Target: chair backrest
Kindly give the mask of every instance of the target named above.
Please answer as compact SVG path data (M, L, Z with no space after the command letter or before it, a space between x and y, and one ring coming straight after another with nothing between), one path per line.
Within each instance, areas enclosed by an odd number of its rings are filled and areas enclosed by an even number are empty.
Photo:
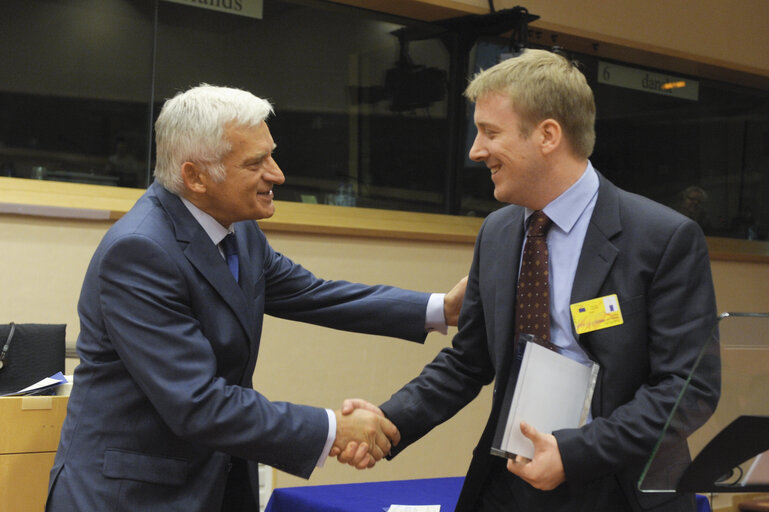
M0 357L2 365L0 369L0 394L10 393L18 391L58 372L63 372L65 364L65 348L66 324L5 324L0 326Z

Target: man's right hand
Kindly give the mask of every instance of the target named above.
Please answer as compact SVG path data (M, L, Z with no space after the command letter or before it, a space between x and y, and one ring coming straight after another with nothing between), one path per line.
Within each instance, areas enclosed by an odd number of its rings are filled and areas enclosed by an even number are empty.
M347 411L336 410L337 429L336 438L330 453L330 456L347 455L339 460L361 469L371 467L389 452L392 445L397 445L400 439L400 434L397 429L375 406L363 407L359 404L353 409L346 403Z

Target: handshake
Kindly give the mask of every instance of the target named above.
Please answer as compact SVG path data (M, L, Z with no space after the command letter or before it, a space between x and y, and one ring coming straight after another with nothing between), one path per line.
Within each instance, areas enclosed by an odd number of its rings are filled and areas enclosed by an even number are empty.
M387 419L378 407L362 399L349 399L344 401L342 408L335 411L337 424L336 437L329 456L336 456L339 462L348 464L359 469L371 468L380 460L389 453L392 446L396 446L400 440L400 433L393 423Z
M347 399L340 410L335 411L337 424L336 439L328 455L337 457L338 461L362 469L369 468L388 454L392 446L396 446L400 440L400 433L393 423L387 419L378 407L363 399ZM443 314L447 325L456 327L465 293L468 277L464 276L444 297Z

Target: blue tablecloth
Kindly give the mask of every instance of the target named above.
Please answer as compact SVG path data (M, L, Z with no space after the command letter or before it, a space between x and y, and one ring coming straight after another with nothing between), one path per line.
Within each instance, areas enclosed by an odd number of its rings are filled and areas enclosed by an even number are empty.
M706 496L702 495L696 495L697 512L711 512L711 508L710 503Z
M451 477L447 478L404 480L368 483L282 488L275 489L267 505L265 512L381 512L392 504L411 505L441 505L441 512L453 512L465 477ZM706 496L697 495L697 512L710 512L711 508Z
M451 477L447 478L406 480L367 483L281 488L275 489L267 505L266 512L380 512L393 504L412 505L441 505L441 512L453 512L465 477Z

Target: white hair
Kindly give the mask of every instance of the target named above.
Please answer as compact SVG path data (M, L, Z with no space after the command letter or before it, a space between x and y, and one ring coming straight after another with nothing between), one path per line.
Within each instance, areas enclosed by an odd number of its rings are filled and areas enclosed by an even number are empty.
M157 156L154 174L156 180L171 192L180 195L183 189L181 167L187 161L201 165L216 182L225 179L225 169L221 162L231 148L229 143L224 137L225 128L230 124L249 127L260 125L274 110L269 101L255 96L249 92L239 89L202 84L177 95L166 101L155 123Z

